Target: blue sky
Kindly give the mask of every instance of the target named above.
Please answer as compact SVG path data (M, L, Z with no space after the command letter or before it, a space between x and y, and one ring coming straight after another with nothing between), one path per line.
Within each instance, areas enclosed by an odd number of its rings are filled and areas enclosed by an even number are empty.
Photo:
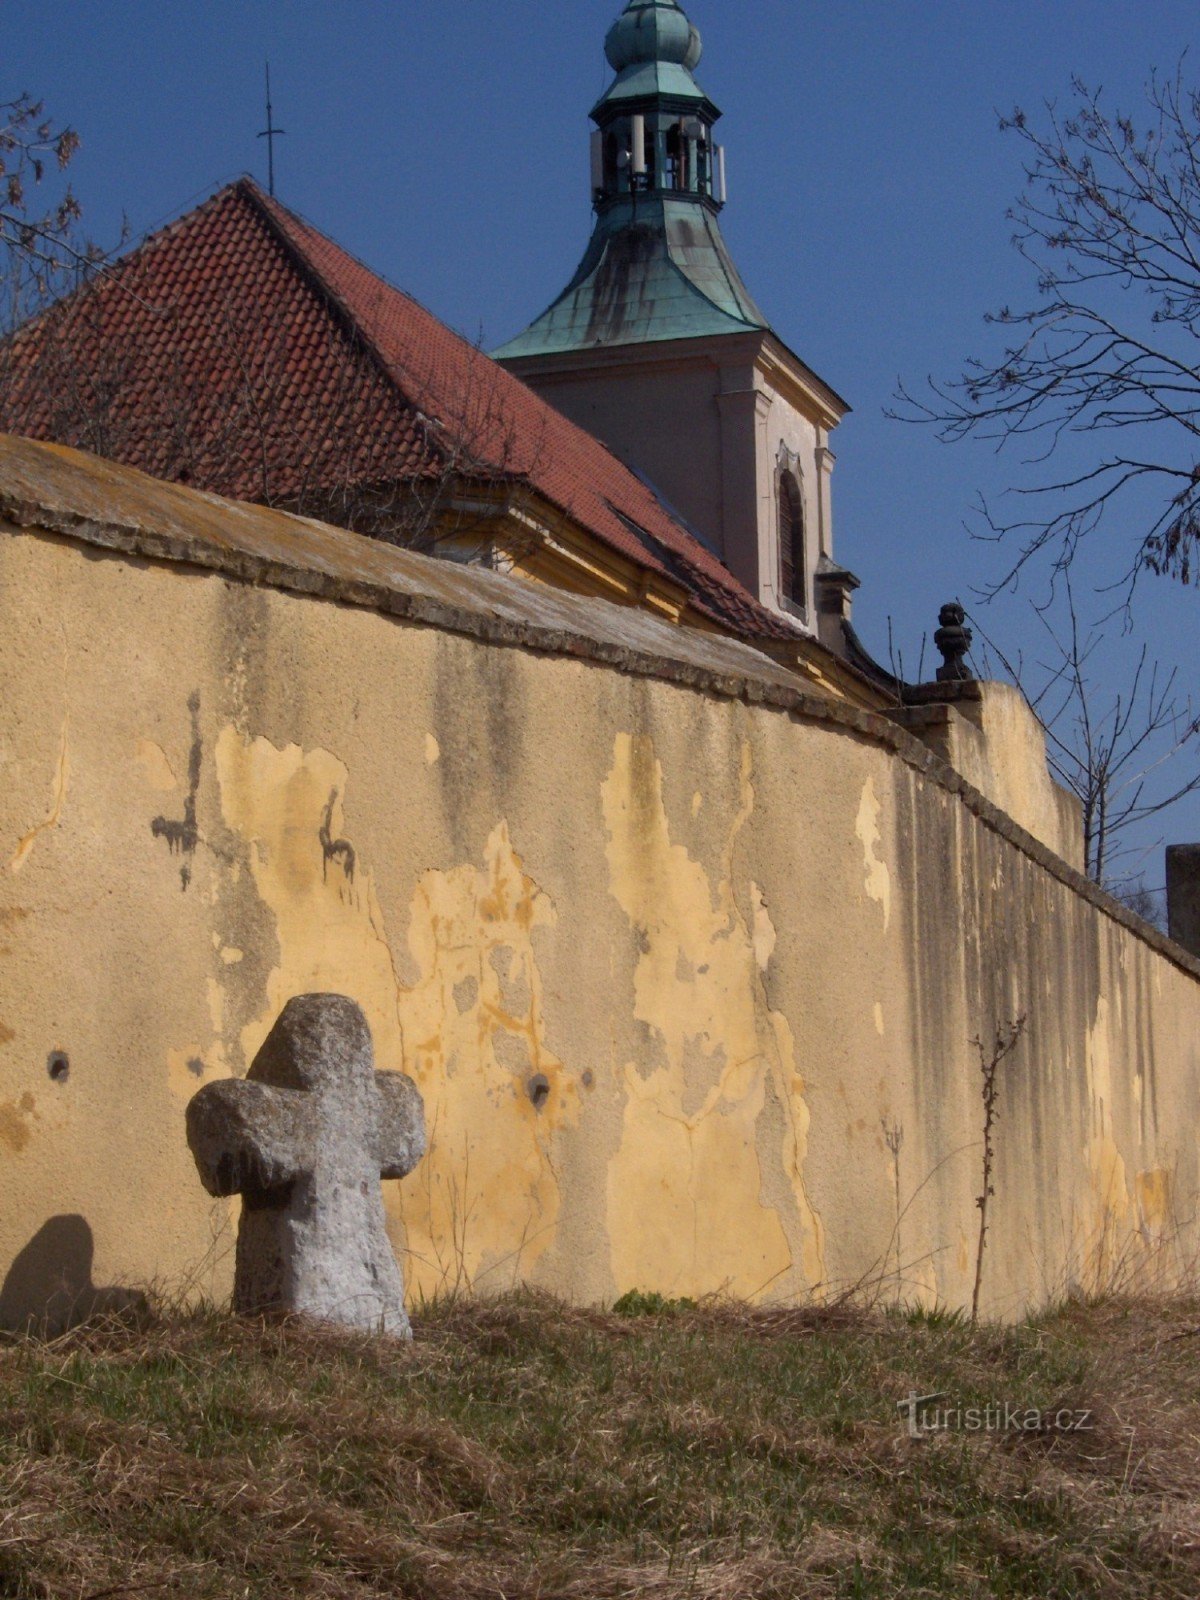
M822 7L785 0L690 0L706 49L697 77L723 110L731 195L722 225L749 288L782 337L855 408L835 437L834 525L838 556L863 578L855 618L869 646L886 659L889 616L910 676L940 602L998 574L1002 553L969 537L962 527L975 494L1027 480L1018 458L996 460L986 445L941 446L925 432L883 417L898 376L952 375L964 357L993 349L982 313L1028 297L1029 275L1010 246L1005 211L1020 188L1021 147L997 131L997 112L1065 98L1074 72L1136 110L1151 68L1172 69L1196 32L1195 3L1121 0L854 0ZM11 7L5 19L0 93L29 89L84 138L72 175L90 233L104 244L118 237L123 214L135 236L175 215L245 169L264 177L262 62L271 59L277 121L289 131L277 148L278 195L466 335L494 346L521 328L563 288L589 235L586 112L608 81L601 41L622 0L427 0L324 0L206 0L206 4L67 0L57 8ZM1160 580L1138 594L1133 640L1110 628L1104 672L1116 684L1142 636L1192 684L1197 596ZM1040 649L1026 588L983 613L987 629L1011 651ZM1167 836L1200 838L1200 800L1173 814ZM1097 547L1088 575L1113 576L1122 546ZM1157 860L1148 860L1147 879L1162 882Z

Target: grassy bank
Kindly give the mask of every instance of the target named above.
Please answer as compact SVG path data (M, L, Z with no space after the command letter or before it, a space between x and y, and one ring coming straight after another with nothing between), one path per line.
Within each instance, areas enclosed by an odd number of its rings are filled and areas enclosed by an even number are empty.
M665 1597L1120 1596L1191 1600L1200 1590L1200 1306L1181 1302L1073 1307L1017 1329L977 1329L939 1317L707 1307L596 1314L521 1296L494 1304L448 1304L419 1317L411 1349L290 1327L243 1326L213 1314L165 1319L143 1329L87 1328L49 1345L20 1340L0 1347L0 1595L66 1600L149 1594L201 1597L421 1596L434 1600ZM911 1392L943 1392L942 1409L999 1402L1025 1410L1092 1412L1087 1431L969 1431L965 1425L913 1440L896 1403Z

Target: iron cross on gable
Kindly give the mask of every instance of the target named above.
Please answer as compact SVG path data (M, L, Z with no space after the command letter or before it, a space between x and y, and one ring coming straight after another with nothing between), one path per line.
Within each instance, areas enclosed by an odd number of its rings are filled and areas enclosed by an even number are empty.
M401 1073L375 1071L370 1031L360 1006L338 994L311 994L290 999L255 1058L245 1080L225 1080L202 1087L186 1108L187 1136L205 1188L215 1196L242 1195L243 1206L237 1241L234 1310L246 1314L284 1311L408 1337L401 1274L385 1228L379 1179L400 1179L414 1168L426 1149L423 1104L414 1083Z

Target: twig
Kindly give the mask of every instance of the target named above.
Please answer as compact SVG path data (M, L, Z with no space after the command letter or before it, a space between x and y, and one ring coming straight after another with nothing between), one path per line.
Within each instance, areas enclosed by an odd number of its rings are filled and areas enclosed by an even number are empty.
M988 1202L995 1192L992 1180L995 1153L993 1136L997 1115L1000 1065L1014 1050L1025 1028L1027 1017L1022 1014L1017 1020L998 1028L989 1058L981 1037L977 1036L972 1041L979 1054L984 1111L982 1191L975 1201L980 1213L980 1223L970 1321L977 1324L984 1254L988 1229Z

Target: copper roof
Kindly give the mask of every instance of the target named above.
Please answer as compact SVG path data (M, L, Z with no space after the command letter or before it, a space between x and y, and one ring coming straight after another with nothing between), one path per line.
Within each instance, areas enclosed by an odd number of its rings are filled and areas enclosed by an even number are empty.
M0 428L87 448L150 473L241 499L302 506L347 480L369 489L409 482L446 470L522 483L626 560L684 586L698 612L743 637L794 637L795 628L760 605L639 478L606 449L463 338L245 178L149 239L105 274L26 325L0 353Z

